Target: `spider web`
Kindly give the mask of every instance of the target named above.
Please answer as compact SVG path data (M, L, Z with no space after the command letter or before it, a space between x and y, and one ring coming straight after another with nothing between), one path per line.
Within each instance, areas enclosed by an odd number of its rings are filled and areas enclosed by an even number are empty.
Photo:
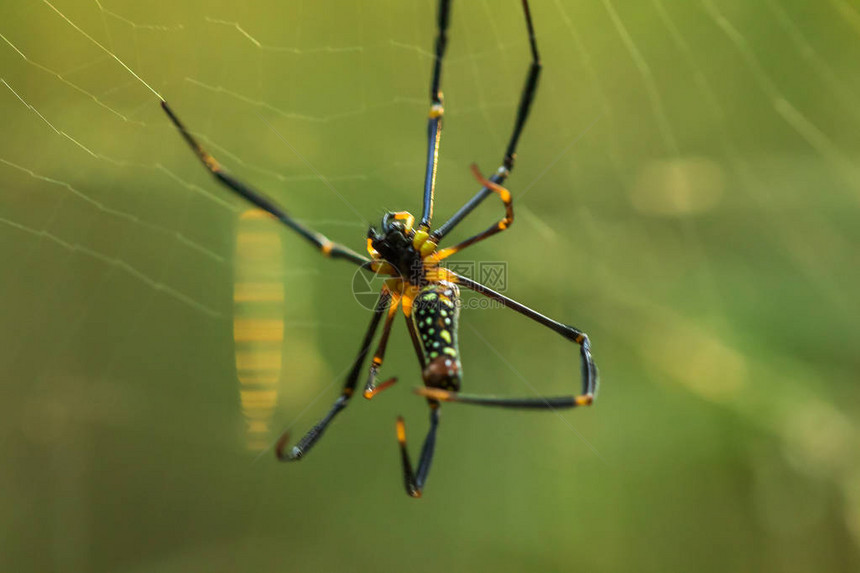
M80 433L94 428L147 433L195 447L214 441L263 451L287 424L301 432L334 393L367 319L348 291L352 269L325 261L289 234L240 224L248 207L212 182L163 115L157 98L164 97L200 140L232 173L276 198L298 219L360 251L365 228L386 210L418 210L435 3L231 3L44 0L6 3L0 13L0 107L5 124L0 144L0 251L4 272L0 300L5 334L0 356L5 385L13 388L6 423L40 448L62 438L68 448L94 447ZM852 382L857 369L858 208L860 127L860 8L845 0L805 2L554 0L533 5L545 74L510 183L518 218L514 233L475 247L469 259L507 261L511 295L590 332L609 398L626 394L649 404L648 386L727 411L779 446L750 468L759 475L772 462L832 484L843 502L840 511L856 544L860 538L858 401ZM444 78L446 121L439 168L437 221L452 213L476 189L467 167L474 160L488 173L501 160L529 58L517 3L456 2ZM548 382L557 393L569 392L572 353L561 342L534 330L541 351L517 362L521 340L486 336L521 324L499 313L480 313L462 335L467 373L499 380L498 393L531 394ZM236 351L237 320L262 320L267 333L249 349L267 387L244 388ZM597 454L611 465L621 463L603 424L564 415L584 459ZM274 305L239 317L234 286L239 268L248 283L275 285ZM414 372L409 344L393 340L387 371ZM54 559L88 569L74 538L54 544ZM240 244L278 244L249 271ZM456 239L497 216L492 204L454 234ZM778 501L760 507L763 522L779 529ZM650 424L632 403L620 418ZM67 517L84 510L59 507Z

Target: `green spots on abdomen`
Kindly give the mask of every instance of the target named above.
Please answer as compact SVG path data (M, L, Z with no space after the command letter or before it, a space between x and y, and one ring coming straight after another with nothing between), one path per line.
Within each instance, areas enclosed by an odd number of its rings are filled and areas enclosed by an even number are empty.
M459 289L455 284L443 281L426 286L413 301L412 318L421 343L426 364L424 375L425 385L447 389L459 387L461 369L457 341L457 332L459 313Z

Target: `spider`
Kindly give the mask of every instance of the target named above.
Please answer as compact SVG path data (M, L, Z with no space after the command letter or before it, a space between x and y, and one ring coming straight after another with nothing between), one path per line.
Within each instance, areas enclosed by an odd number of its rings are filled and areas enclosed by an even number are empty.
M285 432L277 442L274 453L281 462L301 460L318 441L334 418L346 407L355 392L358 380L379 326L384 321L362 395L369 399L394 384L397 377L377 383L392 325L398 310L402 311L421 369L424 386L415 389L415 393L425 398L430 410L430 425L415 471L407 449L405 424L402 416L396 419L396 434L399 445L406 491L411 497L420 497L432 463L441 402L455 402L510 408L551 410L591 405L597 389L597 369L591 356L589 339L584 332L550 318L474 280L441 266L442 260L509 228L514 218L511 193L502 186L514 166L516 148L536 93L541 67L528 0L521 1L530 44L531 58L512 133L500 167L486 180L473 164L472 169L481 186L480 190L446 222L434 230L431 225L439 147L444 109L440 84L450 16L450 0L440 0L430 94L431 100L428 123L428 147L421 218L416 227L413 215L405 211L385 213L378 230L371 226L367 234L367 258L311 229L296 220L271 199L227 173L186 128L164 100L161 105L186 142L217 181L274 217L316 247L326 257L348 261L363 270L388 276L381 290L369 325L340 395L324 418L309 430L296 445L288 449L289 435ZM580 346L582 393L573 396L526 398L510 398L459 393L462 372L457 339L460 304L459 287L464 287L489 298L552 330ZM497 223L458 244L444 248L438 246L444 237L482 202L493 193L504 203L505 215Z

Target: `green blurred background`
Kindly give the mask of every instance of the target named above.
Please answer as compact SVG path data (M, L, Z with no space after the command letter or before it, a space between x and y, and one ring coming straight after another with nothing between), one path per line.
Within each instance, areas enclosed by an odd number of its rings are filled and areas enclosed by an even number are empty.
M590 333L603 384L594 408L557 414L509 412L455 405L444 407L436 460L423 500L404 495L394 432L395 415L405 415L414 457L427 426L425 404L408 391L421 380L402 321L397 322L383 373L400 376L401 384L372 402L356 399L303 464L284 466L259 449L288 427L301 434L327 410L366 326L369 314L351 296L352 267L323 259L274 223L254 231L281 250L253 268L283 285L284 299L255 318L284 323L283 342L263 354L277 380L266 400L250 403L240 394L233 337L233 281L243 269L239 216L246 206L212 182L162 114L155 95L82 32L117 56L165 98L231 171L274 196L302 220L360 250L367 224L388 209L420 210L428 88L435 9L434 2L156 2L55 0L54 6L81 29L77 31L46 3L11 0L0 5L0 115L0 269L0 436L0 568L4 571L123 572L226 571L857 571L860 567L860 447L858 217L860 123L860 8L851 0L532 1L545 74L509 185L518 217L511 231L471 249L462 259L508 262L510 295ZM437 217L440 222L477 190L468 168L473 161L489 172L501 159L528 61L526 34L517 1L455 2L444 80L447 113L439 167ZM576 348L507 310L474 310L462 316L461 341L467 391L515 395L567 393L579 386ZM462 238L498 217L502 209L492 199L453 235Z

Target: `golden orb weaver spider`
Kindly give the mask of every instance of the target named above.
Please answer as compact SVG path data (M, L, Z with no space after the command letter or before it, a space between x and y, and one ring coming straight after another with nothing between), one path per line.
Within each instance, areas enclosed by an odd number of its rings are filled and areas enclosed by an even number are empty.
M185 127L164 100L162 107L183 137L216 180L295 231L328 257L349 261L365 270L389 276L381 290L371 321L340 395L324 418L309 430L299 442L287 451L288 433L283 433L275 448L279 461L294 461L303 458L354 394L358 379L383 315L385 319L363 394L368 400L397 381L396 377L377 384L377 375L382 364L393 320L401 307L421 367L424 387L415 389L415 393L426 398L430 411L430 426L421 451L417 472L413 468L406 445L405 423L399 416L396 425L406 490L411 497L420 497L432 462L441 401L524 409L557 409L591 405L597 389L597 369L591 356L589 339L584 332L549 318L472 279L440 266L442 260L509 227L514 217L511 193L501 185L513 170L516 147L536 93L541 67L528 0L522 0L532 58L519 104L513 130L501 166L489 179L485 179L473 164L473 171L482 188L446 222L435 230L431 227L439 145L444 111L440 83L450 12L450 0L440 0L428 126L428 148L421 219L416 229L414 216L407 212L390 212L383 215L380 231L370 227L367 237L368 258L332 241L295 220L275 202L227 173ZM483 295L547 327L580 346L582 393L574 396L527 398L508 398L459 393L461 368L457 340L459 309L459 285ZM505 207L505 216L489 228L451 247L438 249L439 242L490 194L498 194Z

